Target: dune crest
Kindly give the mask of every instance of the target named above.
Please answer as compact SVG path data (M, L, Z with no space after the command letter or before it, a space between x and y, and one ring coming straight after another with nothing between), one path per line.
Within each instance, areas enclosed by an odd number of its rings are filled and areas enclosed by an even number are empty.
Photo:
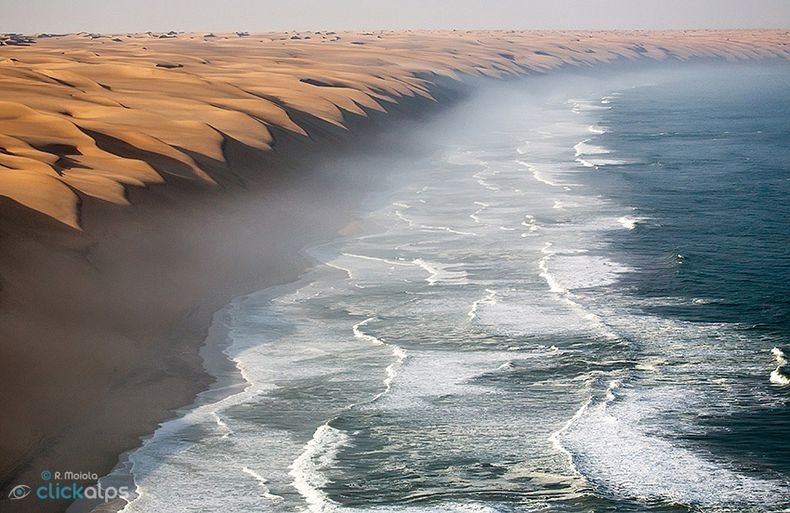
M191 34L76 35L33 37L24 45L2 44L0 55L0 194L79 230L79 198L84 195L127 206L126 188L164 182L171 175L212 186L217 182L196 161L197 156L224 163L223 146L228 137L262 152L273 149L272 127L308 137L307 129L295 120L309 116L343 128L348 114L365 116L367 111L383 111L406 96L431 97L432 76L458 78L460 74L496 77L523 75L568 66L588 66L622 59L685 60L698 58L745 59L787 59L790 55L787 30L760 31L590 32L516 32L456 31L348 33ZM130 158L107 141L116 141L140 154L142 158Z

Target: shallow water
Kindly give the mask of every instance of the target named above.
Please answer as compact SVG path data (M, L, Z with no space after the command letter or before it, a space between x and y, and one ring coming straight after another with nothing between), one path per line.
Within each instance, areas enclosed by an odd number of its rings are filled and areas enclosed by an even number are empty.
M178 421L167 424L130 458L139 493L124 512L249 511L781 511L790 506L790 393L780 368L781 350L790 348L789 294L790 72L787 68L729 67L673 73L643 73L608 79L578 78L527 92L514 85L483 93L430 125L437 150L402 162L409 167L387 192L371 197L359 232L306 250L321 263L295 283L238 299L226 310L230 341L226 352L243 376L243 387L203 397L203 404Z

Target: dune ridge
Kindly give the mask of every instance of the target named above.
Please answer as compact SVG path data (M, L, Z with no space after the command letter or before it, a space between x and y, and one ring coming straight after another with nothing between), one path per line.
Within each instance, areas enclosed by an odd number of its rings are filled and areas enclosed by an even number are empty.
M435 77L457 78L461 75L500 77L524 75L569 66L589 66L623 59L682 60L709 58L732 60L789 58L788 31L758 31L576 32L480 32L476 31L228 34L155 33L106 35L95 34L7 36L0 39L0 194L78 230L81 224L79 203L85 195L118 205L129 205L128 188L165 182L171 174L213 187L221 177L213 176L195 160L197 155L225 164L224 145L229 138L261 151L272 150L274 127L307 137L311 135L295 120L301 113L344 128L347 115L381 111L407 97L420 96L431 99L430 86ZM120 141L137 152L131 156L99 141L102 136Z

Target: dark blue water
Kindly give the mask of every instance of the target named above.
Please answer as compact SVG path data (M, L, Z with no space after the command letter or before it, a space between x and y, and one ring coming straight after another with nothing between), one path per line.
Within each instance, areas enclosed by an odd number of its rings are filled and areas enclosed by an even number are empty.
M743 323L787 337L790 332L790 257L790 84L785 73L772 74L754 69L754 80L739 80L728 84L724 75L717 76L722 82L711 84L680 82L626 90L600 119L612 130L598 139L625 160L632 159L638 163L609 169L593 176L610 192L637 206L641 215L654 217L661 226L638 231L636 236L617 242L642 269L638 293L648 295L685 296L709 300L701 307L664 312L693 320L711 320Z
M589 176L591 182L638 209L636 215L650 218L626 236L612 234L611 247L640 272L621 281L637 297L688 297L689 302L645 308L653 314L701 323L732 323L757 350L767 355L773 347L790 348L790 81L787 69L743 68L720 71L706 76L622 90L599 119L610 130L595 140L612 150L612 155L632 164L608 166ZM697 440L751 468L767 468L790 475L790 407L786 400L788 389L766 388L766 393L778 400L755 401L735 413L700 419L708 429ZM756 388L764 388L765 375L745 375L741 378ZM726 358L727 354L711 354L711 359Z

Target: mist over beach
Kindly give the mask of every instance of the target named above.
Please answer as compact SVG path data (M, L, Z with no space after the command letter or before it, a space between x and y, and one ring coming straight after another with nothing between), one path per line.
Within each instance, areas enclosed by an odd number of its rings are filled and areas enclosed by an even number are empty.
M790 508L789 401L790 163L790 14L785 4L765 0L748 9L736 2L691 2L683 16L673 4L538 2L528 8L516 2L381 6L301 2L263 16L264 3L166 5L70 6L56 1L9 6L0 33L0 430L0 511L19 512L589 512L782 512Z

